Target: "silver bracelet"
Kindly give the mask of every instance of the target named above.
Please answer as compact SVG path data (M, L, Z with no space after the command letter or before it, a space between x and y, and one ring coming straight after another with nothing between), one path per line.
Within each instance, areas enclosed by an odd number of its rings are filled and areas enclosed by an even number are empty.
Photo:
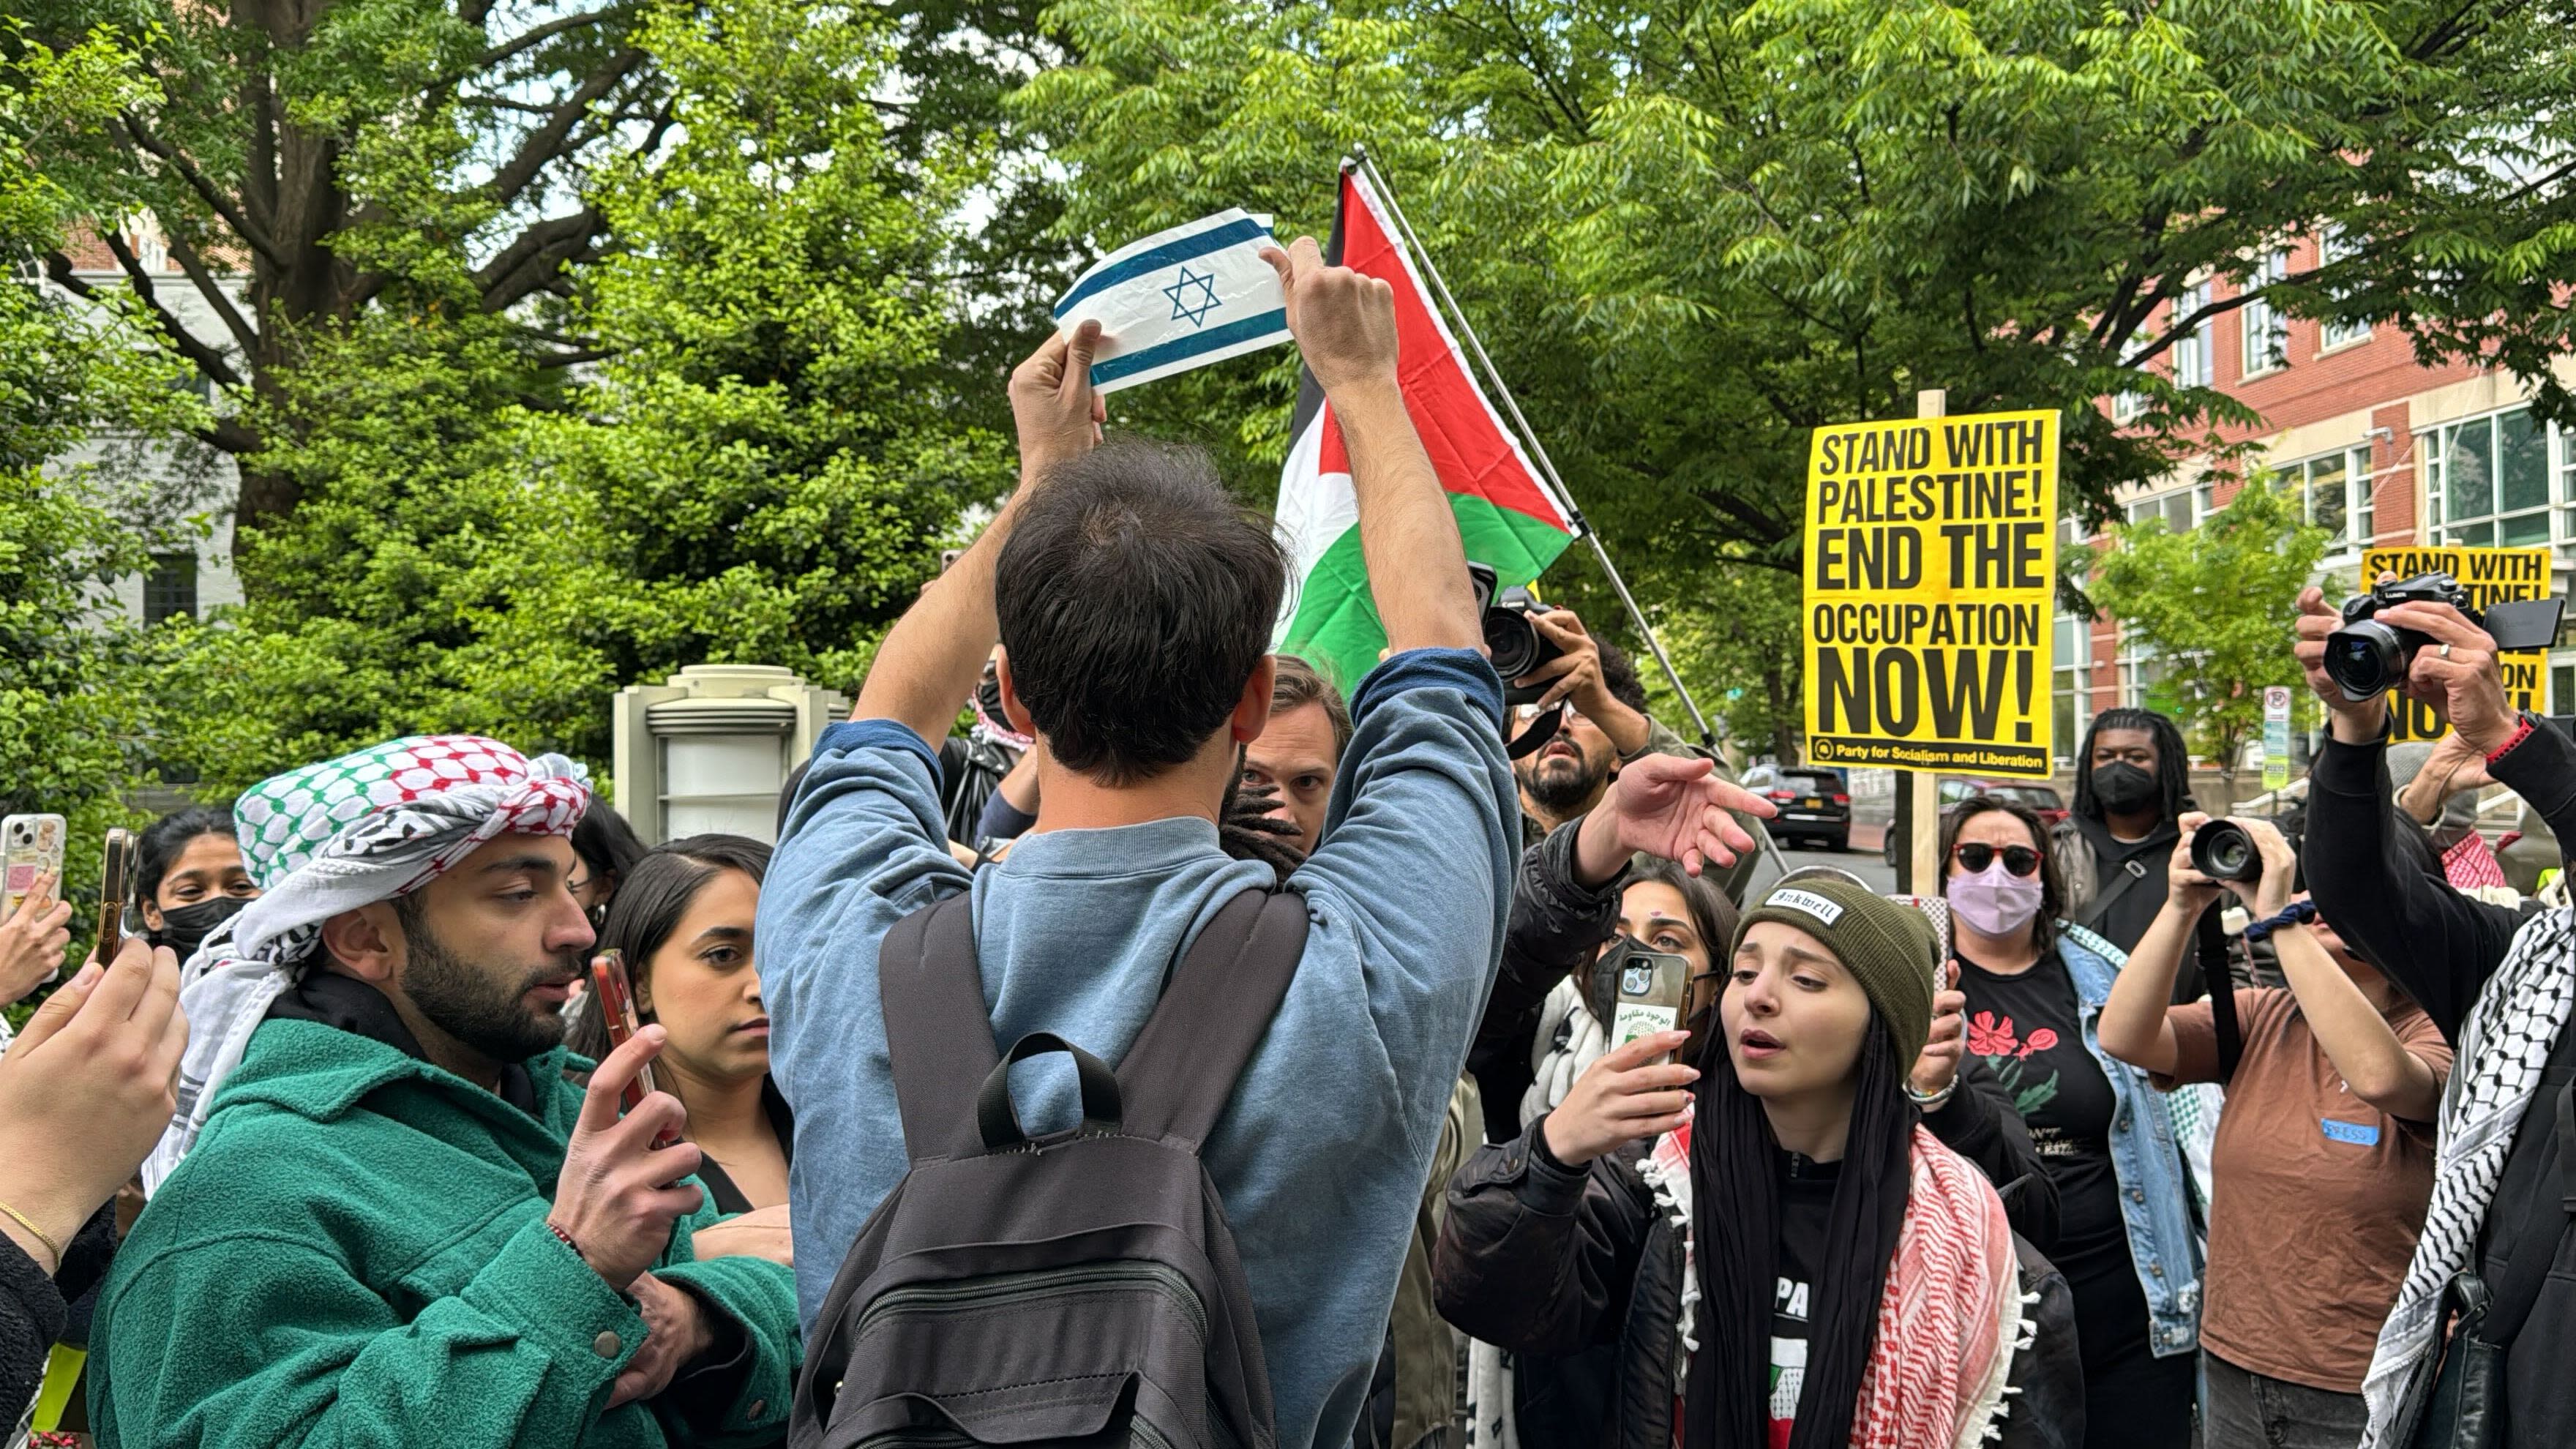
M1937 1093L1927 1095L1916 1091L1909 1078L1902 1089L1907 1099L1927 1114L1947 1104L1955 1095L1959 1085L1959 1075L1955 1073L1949 1082Z

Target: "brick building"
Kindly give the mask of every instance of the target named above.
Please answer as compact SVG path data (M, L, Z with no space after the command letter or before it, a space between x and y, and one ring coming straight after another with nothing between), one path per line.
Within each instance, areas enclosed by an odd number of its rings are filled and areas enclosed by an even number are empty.
M2405 332L2392 325L2345 329L2280 316L2256 301L2205 322L2190 338L2178 339L2161 365L2187 383L2215 386L2260 413L2260 427L2220 431L2226 443L2254 442L2262 465L2300 489L2309 519L2334 538L2320 570L2354 580L2362 547L2411 544L2553 545L2562 589L2576 560L2576 434L2534 423L2511 374L2463 363L2421 367ZM2055 736L2061 757L2071 756L2092 716L2104 708L2138 703L2157 675L2155 659L2123 645L2115 622L2058 620ZM2239 484L2188 463L2167 477L2129 491L2120 501L2132 521L2161 514L2175 530L2191 527L2232 497ZM2563 632L2549 668L2553 709L2576 707L2576 638ZM2189 291L2152 325L2158 328L2236 290L2215 277ZM2267 260L2277 276L2317 266L2319 242L2302 238ZM2067 523L2067 541L2081 543L2079 527ZM2576 376L2576 359L2559 365Z

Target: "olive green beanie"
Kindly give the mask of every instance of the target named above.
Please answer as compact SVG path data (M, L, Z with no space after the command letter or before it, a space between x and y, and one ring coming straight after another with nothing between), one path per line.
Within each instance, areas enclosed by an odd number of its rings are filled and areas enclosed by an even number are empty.
M1770 920L1793 926L1824 943L1858 982L1887 1025L1900 1070L1910 1069L1929 1037L1938 946L1931 924L1920 910L1883 898L1858 883L1814 875L1775 886L1760 902L1744 913L1729 952L1731 957L1753 925Z

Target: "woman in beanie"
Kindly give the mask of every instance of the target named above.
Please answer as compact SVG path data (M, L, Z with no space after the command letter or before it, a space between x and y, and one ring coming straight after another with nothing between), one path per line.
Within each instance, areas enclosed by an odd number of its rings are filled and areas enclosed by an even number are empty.
M1940 836L1951 945L1967 1010L1968 1053L1991 1067L2012 1090L2059 1191L2059 1235L2050 1255L2072 1287L2082 1353L2088 1449L2182 1449L2190 1440L2202 1270L2186 1176L2166 1098L2150 1086L2145 1073L2106 1054L2099 1038L2099 1019L2125 956L2102 937L2060 919L2066 894L2041 821L2027 806L1982 794L1962 801L1946 814Z
M1563 1354L1601 1343L1619 1344L1622 1373L1586 1411L1604 1449L1956 1449L1996 1437L2004 1446L2071 1446L2081 1439L2081 1402L2067 1292L2052 1268L2016 1241L2003 1199L1978 1169L1933 1138L1902 1089L1933 1021L1935 943L1924 916L1841 879L1807 879L1778 886L1743 916L1724 963L1716 1026L1695 1067L1662 1061L1687 1039L1679 1030L1642 1038L1602 1057L1561 1104L1513 1143L1485 1150L1455 1180L1433 1267L1443 1315L1475 1336L1523 1353ZM1609 1159L1653 1138L1632 1192Z

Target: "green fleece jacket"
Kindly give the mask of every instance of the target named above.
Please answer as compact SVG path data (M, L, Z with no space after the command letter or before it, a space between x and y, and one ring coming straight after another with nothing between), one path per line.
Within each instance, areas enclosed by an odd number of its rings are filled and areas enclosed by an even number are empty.
M749 1339L748 1379L717 1422L694 1423L665 1404L632 1403L604 1412L612 1381L646 1339L637 1310L554 1236L543 1222L582 1098L560 1049L526 1063L539 1109L534 1118L496 1095L383 1042L316 1022L275 1018L260 1025L192 1152L153 1198L119 1252L95 1313L89 1369L91 1421L100 1446L572 1446L751 1445L783 1442L799 1348L792 1273L774 1262L736 1257L693 1262L690 1231L715 1220L710 1206L679 1225L656 1273L728 1312Z

